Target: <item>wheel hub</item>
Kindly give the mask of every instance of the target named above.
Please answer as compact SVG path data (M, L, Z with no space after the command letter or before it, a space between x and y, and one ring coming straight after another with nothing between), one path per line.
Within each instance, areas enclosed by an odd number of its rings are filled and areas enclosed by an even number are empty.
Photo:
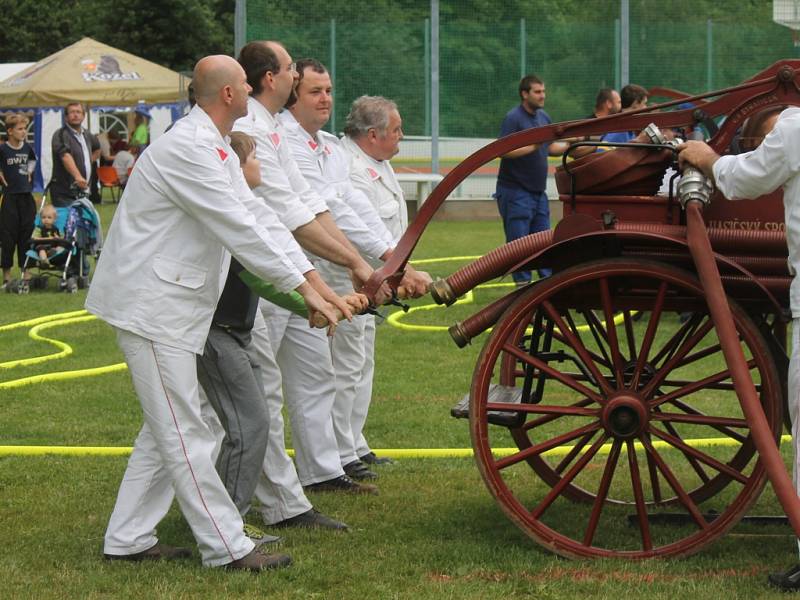
M624 393L610 399L602 411L601 421L607 433L618 439L629 439L637 437L644 431L649 421L649 411L643 399L637 395L629 393Z

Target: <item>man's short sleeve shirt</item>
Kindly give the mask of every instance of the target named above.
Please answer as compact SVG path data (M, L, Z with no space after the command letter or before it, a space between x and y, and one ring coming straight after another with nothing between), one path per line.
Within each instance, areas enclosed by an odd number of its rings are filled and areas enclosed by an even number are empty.
M543 143L537 150L527 155L514 159L502 158L498 176L498 183L513 187L520 187L532 192L541 192L546 189L548 164L547 162L549 143ZM507 114L501 125L500 137L528 129L550 124L551 120L548 114L540 108L533 114L529 113L519 104Z

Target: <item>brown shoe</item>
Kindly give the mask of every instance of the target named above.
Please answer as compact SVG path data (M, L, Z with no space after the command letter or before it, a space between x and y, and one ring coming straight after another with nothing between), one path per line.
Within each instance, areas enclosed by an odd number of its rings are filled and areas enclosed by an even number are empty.
M378 486L356 482L347 475L340 475L342 476L325 481L309 485L304 488L306 492L345 492L350 493L379 495Z
M119 560L137 562L147 560L169 560L190 558L192 553L190 548L169 546L165 544L157 543L149 549L137 553L124 555L110 554L104 553L104 558L108 560Z
M257 572L273 569L288 567L292 562L291 556L281 554L267 554L259 547L254 549L248 554L225 565L225 568L233 570L247 570Z

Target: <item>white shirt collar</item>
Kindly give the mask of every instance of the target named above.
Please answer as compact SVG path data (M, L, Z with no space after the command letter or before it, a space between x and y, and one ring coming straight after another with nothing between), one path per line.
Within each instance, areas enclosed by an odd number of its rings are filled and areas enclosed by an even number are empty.
M248 111L252 114L254 119L265 121L274 127L278 125L278 121L275 115L274 115L263 105L257 100L251 96L248 99Z

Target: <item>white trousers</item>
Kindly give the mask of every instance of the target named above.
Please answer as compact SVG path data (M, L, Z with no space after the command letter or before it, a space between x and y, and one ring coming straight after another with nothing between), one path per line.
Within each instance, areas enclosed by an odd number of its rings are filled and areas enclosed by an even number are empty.
M371 315L364 315L354 318L352 322L342 321L333 337L329 340L331 356L336 378L336 395L332 415L341 464L346 465L369 453L370 449L363 434L363 429L371 400L374 367L375 318ZM343 295L353 293L353 287L347 270L327 261L319 261L317 266L320 273L328 284L338 293Z
M263 302L260 307L266 321L270 339L282 376L283 399L287 407L292 429L292 445L295 451L295 462L301 483L305 486L339 477L344 474L340 461L331 416L335 393L335 378L326 334L324 330L310 328L306 319L268 302Z
M788 380L788 409L792 427L791 431L793 455L793 479L798 496L800 496L800 481L798 477L800 470L800 420L799 416L800 410L800 317L792 320L792 346ZM800 537L798 543L798 551L800 555Z
M342 465L347 465L370 451L362 432L366 419L372 392L372 375L374 371L374 317L366 315L355 317L352 322L341 321L335 334L329 341L333 365L336 373L336 397L333 409L333 423Z
M212 457L216 439L203 418L196 371L196 354L148 340L130 332L117 329L117 340L126 360L143 411L144 423L134 445L105 536L104 553L124 555L137 553L148 549L157 543L155 527L167 513L175 495L198 544L204 566L217 566L229 563L248 554L255 546L243 533L243 522L216 471Z
M268 526L309 511L312 507L304 493L293 462L286 452L285 444L284 423L282 412L283 403L281 373L276 361L264 319L259 310L252 333L251 346L260 363L263 380L264 396L266 400L269 419L268 445L264 459L262 474L256 488L255 497L261 505L260 510L264 521Z

